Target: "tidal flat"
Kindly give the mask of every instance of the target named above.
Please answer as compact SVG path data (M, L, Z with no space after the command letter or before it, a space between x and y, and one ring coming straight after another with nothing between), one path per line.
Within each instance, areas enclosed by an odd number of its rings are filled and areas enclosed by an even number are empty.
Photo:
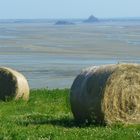
M6 23L0 22L0 66L7 66L17 70L23 73L27 77L29 84L31 88L70 88L73 81L76 76L82 69L90 66L97 65L117 63L127 62L134 63L140 63L140 21L122 22L112 22L106 22L95 24L86 24L80 23L73 25L57 26L52 23L48 22L26 23L22 22Z

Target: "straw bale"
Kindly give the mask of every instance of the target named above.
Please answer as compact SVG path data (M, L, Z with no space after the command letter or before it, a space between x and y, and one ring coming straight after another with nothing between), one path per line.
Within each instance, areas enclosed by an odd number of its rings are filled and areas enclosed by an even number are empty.
M74 116L77 121L82 122L89 121L87 122L103 123L110 124L118 122L121 122L127 124L136 124L140 123L140 65L136 64L113 64L111 65L95 66L84 70L77 76L72 85L70 93L70 98L71 108Z
M17 100L21 98L24 100L28 100L29 98L29 86L27 81L25 77L20 73L10 68L4 67L0 67L0 100L14 99Z

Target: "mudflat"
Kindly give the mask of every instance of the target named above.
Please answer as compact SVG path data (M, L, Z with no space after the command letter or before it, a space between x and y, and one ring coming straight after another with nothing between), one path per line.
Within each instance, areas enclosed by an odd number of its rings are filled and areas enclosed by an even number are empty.
M140 63L140 21L138 22L123 22L91 24L79 24L71 25L59 26L49 23L14 23L10 24L6 23L0 23L0 65L10 67L16 69L21 72L26 76L29 81L31 88L43 88L47 87L52 88L68 88L71 86L72 82L76 76L83 68L95 65L108 64L114 63L129 62L133 62Z

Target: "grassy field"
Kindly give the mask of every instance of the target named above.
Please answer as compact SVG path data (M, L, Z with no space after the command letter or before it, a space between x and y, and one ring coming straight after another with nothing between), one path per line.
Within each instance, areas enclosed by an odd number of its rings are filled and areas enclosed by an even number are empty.
M84 125L86 124L78 125L74 120L70 108L68 97L69 95L69 90L65 89L66 90L51 90L43 89L41 90L32 90L30 96L30 100L27 102L21 101L0 102L0 139L11 140L27 140L25 139L34 140L51 140L55 139L62 140L99 140L140 140L140 125L134 126L125 126L117 124L112 126L110 126Z

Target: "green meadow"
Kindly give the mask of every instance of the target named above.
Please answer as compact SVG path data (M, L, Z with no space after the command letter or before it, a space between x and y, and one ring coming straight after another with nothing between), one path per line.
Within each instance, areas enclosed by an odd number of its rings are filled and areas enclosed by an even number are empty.
M111 126L103 126L91 124L77 124L74 120L73 116L70 109L69 98L69 89L63 89L61 90L57 89L53 90L43 89L37 90L31 90L30 97L29 101L27 102L20 100L18 101L0 102L0 140L27 140L25 139L32 140L140 140L140 125L135 126L129 125L131 126L125 126L120 124L116 124Z

